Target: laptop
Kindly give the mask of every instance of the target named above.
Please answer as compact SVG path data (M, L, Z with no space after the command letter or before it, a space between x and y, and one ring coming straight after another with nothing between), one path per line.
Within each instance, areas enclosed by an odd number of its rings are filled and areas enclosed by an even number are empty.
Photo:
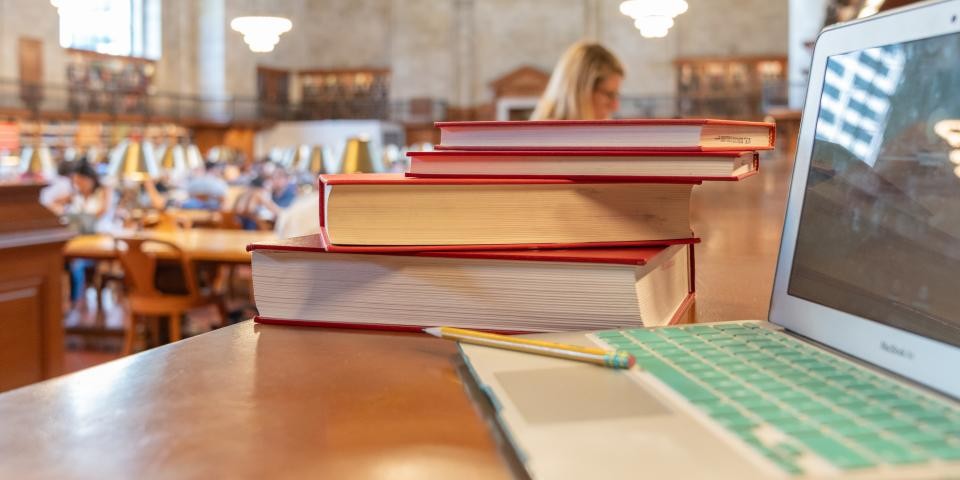
M460 345L463 359L474 380L490 399L506 437L529 474L535 478L960 478L960 78L960 0L929 2L827 29L817 38L767 321L740 321L656 328L542 335L549 340L627 350L637 358L637 368L618 370L472 345Z

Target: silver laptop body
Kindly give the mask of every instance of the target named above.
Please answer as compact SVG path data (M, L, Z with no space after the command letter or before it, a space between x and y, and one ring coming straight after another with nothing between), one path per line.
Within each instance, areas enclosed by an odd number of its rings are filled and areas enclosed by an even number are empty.
M619 371L543 357L468 345L460 347L471 376L491 400L503 431L523 465L533 478L960 478L960 273L960 0L930 2L826 29L817 37L768 320L725 323L726 331L710 325L670 327L641 331L548 334L541 337L574 344L628 348L653 362L649 367ZM726 389L725 379L704 381L707 374L725 375L735 370L750 371L757 382ZM817 375L787 386L787 376L766 369L771 365ZM720 415L717 404L735 401L736 415L749 412L744 424ZM770 402L786 408L796 419L777 418ZM746 333L754 344L740 345L733 340ZM716 352L717 364L698 364Z

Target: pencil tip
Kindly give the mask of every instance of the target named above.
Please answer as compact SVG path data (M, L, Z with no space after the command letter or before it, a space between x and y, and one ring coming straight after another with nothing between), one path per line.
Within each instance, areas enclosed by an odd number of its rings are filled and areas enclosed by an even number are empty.
M428 327L430 328L425 328L422 330L426 333L436 337L441 337L441 331L440 327Z

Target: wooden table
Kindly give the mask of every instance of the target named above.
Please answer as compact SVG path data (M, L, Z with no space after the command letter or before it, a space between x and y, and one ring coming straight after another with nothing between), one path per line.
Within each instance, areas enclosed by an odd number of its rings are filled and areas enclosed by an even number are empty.
M512 455L500 448L483 404L468 396L453 344L421 335L255 325L246 322L84 371L0 395L0 478L303 478L498 479L518 474ZM765 157L760 175L740 183L714 182L697 188L693 204L695 230L704 240L697 250L697 321L765 318L781 226L790 164L789 157Z
M169 241L181 247L194 261L218 263L249 263L250 255L246 250L246 246L251 243L275 240L277 235L270 231L258 231L203 229L190 229L167 231L149 229L135 233L139 236ZM98 234L77 236L68 242L64 250L64 255L69 258L115 259L113 238L109 235Z

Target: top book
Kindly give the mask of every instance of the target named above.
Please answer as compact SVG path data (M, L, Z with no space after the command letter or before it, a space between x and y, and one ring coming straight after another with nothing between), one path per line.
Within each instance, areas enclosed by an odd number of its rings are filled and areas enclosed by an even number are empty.
M436 148L442 150L477 150L564 149L578 150L591 149L653 149L699 151L724 150L764 150L774 148L775 130L773 123L704 119L633 119L629 120L586 120L515 121L441 122L434 124L441 130L441 142Z

